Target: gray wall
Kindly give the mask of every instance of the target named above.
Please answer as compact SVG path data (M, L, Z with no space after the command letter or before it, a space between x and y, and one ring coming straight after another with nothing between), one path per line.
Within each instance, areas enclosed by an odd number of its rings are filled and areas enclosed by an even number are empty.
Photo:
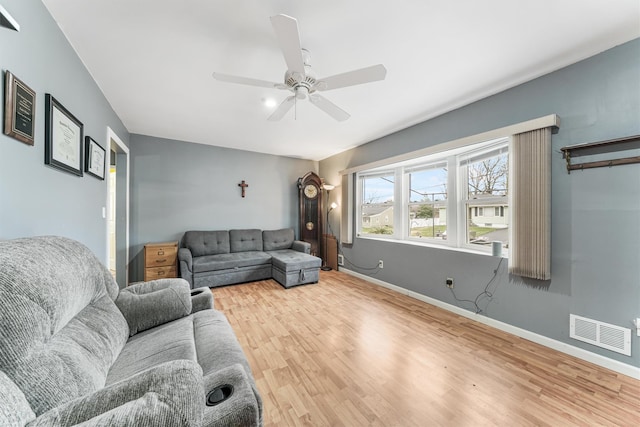
M4 135L0 135L0 239L49 234L67 236L83 242L106 264L106 220L102 218L102 207L107 205L107 183L88 175L78 177L44 165L45 94L50 93L84 124L84 133L91 136L104 148L106 141L107 126L111 127L124 142L128 144L129 134L110 106L45 7L39 0L3 0L2 5L21 25L20 33L0 27L0 66L3 71L9 70L36 92L35 146L30 146ZM0 90L4 91L4 76Z
M178 241L186 230L218 230L242 228L274 229L292 227L297 230L298 197L296 180L309 171L317 171L317 162L296 159L132 134L130 147L131 163L131 227L130 246L132 262L130 266L130 280L141 280L143 276L143 259L142 252L145 242ZM237 186L243 179L248 185L245 198L241 198L241 189Z
M632 330L632 358L569 338L569 313L576 314L633 329L631 321L640 315L640 165L629 165L567 174L559 149L564 146L640 134L640 40L635 40L579 63L412 127L324 160L320 162L320 175L338 184L340 170L554 113L561 117L560 132L553 136L552 183L552 278L549 282L527 281L507 274L507 260L500 266L497 278L490 286L494 299L482 298L480 305L488 317L573 345L634 366L640 366L640 340ZM371 276L384 281L471 310L473 305L456 302L444 284L445 277L454 277L457 298L474 300L483 290L498 266L498 258L442 249L356 238L352 246L343 246L344 255L354 264L347 263L346 268L366 274L372 273L355 266L373 267L379 258L384 260L384 268ZM339 215L332 217L332 229L339 234Z

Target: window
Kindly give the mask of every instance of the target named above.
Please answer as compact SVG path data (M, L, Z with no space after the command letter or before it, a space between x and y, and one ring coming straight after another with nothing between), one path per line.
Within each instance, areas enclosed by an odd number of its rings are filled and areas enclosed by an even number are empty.
M408 195L408 236L420 238L446 240L447 180L448 176L446 161L412 168L406 168L404 172L406 176Z
M508 138L496 140L443 152L378 169L359 172L357 176L358 206L359 221L357 235L390 239L419 241L456 247L468 247L491 252L491 241L502 240L504 248L508 247Z
M466 215L465 221L466 227L464 244L473 245L490 245L492 241L501 241L504 248L508 247L508 219L501 214L508 205L508 146L505 143L482 148L459 156L461 178L466 188L462 198Z
M361 175L361 193L362 197L360 205L360 221L359 226L360 232L365 234L390 235L394 234L394 204L395 180L394 171L367 175Z

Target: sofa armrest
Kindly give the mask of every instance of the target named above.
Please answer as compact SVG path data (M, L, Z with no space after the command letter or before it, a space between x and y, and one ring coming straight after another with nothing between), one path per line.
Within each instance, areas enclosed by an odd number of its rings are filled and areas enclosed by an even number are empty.
M295 250L296 251L308 254L310 254L311 247L310 243L302 241L296 240L292 243L291 249Z
M178 256L180 271L180 276L187 281L192 289L194 285L193 280L193 259L191 251L187 248L179 248L178 252Z
M205 396L217 387L230 386L222 388L232 392L228 398L215 405L207 403L204 411L202 425L204 427L243 426L262 426L262 401L258 393L241 364L234 364L218 371L212 372L204 377L203 384Z
M213 295L211 291L208 287L200 287L191 290L192 313L207 309L214 309L214 300Z
M137 333L188 315L192 312L192 306L189 283L182 279L160 279L151 281L138 283L121 290L115 302L117 306L124 316L129 326L131 337Z
M159 365L130 378L113 384L88 395L78 398L45 412L27 425L28 427L55 426L71 426L79 424L83 426L161 426L188 425L197 426L201 425L204 408L204 392L202 371L197 362L186 360L176 360Z

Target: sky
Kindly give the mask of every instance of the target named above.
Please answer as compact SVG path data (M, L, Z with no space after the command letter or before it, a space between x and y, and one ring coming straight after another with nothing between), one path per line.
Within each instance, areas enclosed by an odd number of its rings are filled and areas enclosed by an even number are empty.
M447 173L445 169L441 168L411 172L411 202L424 201L425 194L429 194L428 200L434 200L434 193L442 193L446 192ZM370 178L365 179L363 189L363 201L373 203L382 203L394 200L394 177L392 173L386 176ZM435 194L435 200L440 200L444 199L444 194Z

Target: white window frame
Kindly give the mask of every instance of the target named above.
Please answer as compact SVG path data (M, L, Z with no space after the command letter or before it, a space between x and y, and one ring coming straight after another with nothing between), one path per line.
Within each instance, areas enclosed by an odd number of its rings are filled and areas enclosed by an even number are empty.
M418 158L405 160L401 163L389 164L379 167L356 172L356 235L360 238L369 238L380 239L438 247L464 249L487 254L491 254L491 245L478 245L467 242L466 214L467 204L466 195L468 186L466 165L461 164L465 158L469 158L476 152L488 152L494 150L498 147L503 147L508 150L510 137L501 137L496 139L445 151L438 152ZM447 166L447 192L446 213L447 217L446 240L427 238L420 238L409 236L410 225L409 213L410 195L408 170L445 162ZM364 179L384 173L394 176L394 194L393 201L390 205L394 207L394 217L393 234L375 234L363 232L362 225L363 185ZM486 198L486 200L500 199L504 203L504 196ZM508 195L505 203L509 206L510 199ZM509 216L511 211L509 208L505 214ZM507 222L511 224L510 217ZM505 256L507 251L502 251Z
M428 205L433 206L444 203L447 216L447 225L449 218L450 193L450 164L451 158L444 156L433 156L432 160L428 161L422 162L415 166L409 167L408 166L400 168L404 179L402 193L403 199L402 201L405 212L403 216L403 220L405 227L402 234L404 239L414 241L440 244L450 246L451 243L441 239L431 238L425 238L415 237L410 235L410 226L409 211L411 205ZM409 175L414 172L436 168L439 165L444 165L447 170L447 193L445 201L437 202L411 202L411 192ZM447 239L449 237L447 231Z
M490 253L491 251L491 245L482 246L467 242L467 205L474 208L474 213L477 208L477 217L487 218L487 206L479 206L474 204L468 197L468 172L466 160L496 151L508 154L510 146L510 138L500 138L487 144L478 144L469 148L466 152L457 156L458 187L459 195L457 201L460 214L458 218L458 233L459 237L458 242L458 247ZM495 196L483 197L482 202L487 204L504 203L509 207L510 199L508 192L506 196ZM508 218L507 223L511 225L511 218ZM509 252L505 249L503 255ZM491 216L495 218L491 210Z
M356 223L357 237L365 236L390 239L396 239L398 234L398 224L401 224L398 220L398 215L396 203L398 199L398 189L403 185L398 183L398 175L394 168L384 168L384 169L373 171L364 171L357 174L357 182L356 195L357 207L356 212L357 218ZM394 193L392 203L376 203L371 205L382 206L389 206L394 208L393 227L393 234L381 234L365 233L362 229L363 202L362 198L364 194L364 179L371 178L378 176L385 176L388 175L394 175Z

